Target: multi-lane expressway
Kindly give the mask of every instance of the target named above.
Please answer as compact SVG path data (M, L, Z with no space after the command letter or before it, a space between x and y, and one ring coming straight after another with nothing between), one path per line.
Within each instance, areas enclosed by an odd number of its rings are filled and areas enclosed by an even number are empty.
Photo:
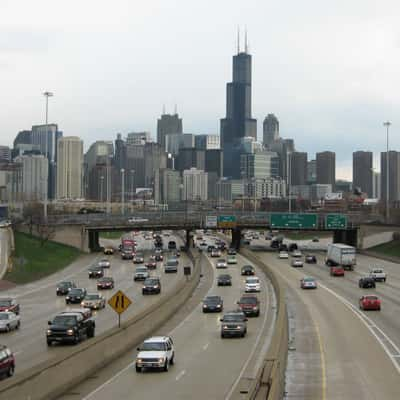
M318 264L304 264L304 268L294 268L290 266L290 260L279 260L276 253L261 252L256 255L271 267L275 273L283 279L288 288L288 302L291 338L289 350L286 391L288 399L306 399L310 398L329 399L376 399L395 400L400 398L400 320L399 316L400 300L400 265L361 255L357 255L357 265L354 272L346 272L345 277L330 277L328 268L324 263L324 254L317 255ZM368 274L372 266L383 266L388 274L387 283L377 283L377 289L359 289L358 284L359 278ZM368 293L376 293L382 299L382 310L366 312L359 310L359 297ZM304 276L312 276L318 280L318 290L300 290L300 279Z
M141 291L141 282L133 282L133 275L135 267L131 260L122 260L119 253L115 252L114 256L105 256L101 254L84 256L64 270L38 282L21 286L1 292L1 297L16 297L21 306L21 329L5 333L1 333L0 340L14 352L16 359L16 374L60 354L67 354L72 346L57 346L47 347L46 340L47 321L51 319L57 313L66 309L65 298L56 296L56 283L65 280L73 280L78 286L87 288L88 292L97 292L96 284L97 280L88 278L87 268L101 258L109 258L111 262L111 268L105 270L105 275L114 277L115 283L115 289L101 291L107 300L117 289L121 290L132 300L132 304L122 316L122 320L132 317L159 300L159 295L151 296L142 296ZM96 334L99 334L117 325L117 315L107 304L105 309L93 313L96 321ZM162 289L161 295L174 290L179 280L184 279L181 268L177 274L163 274L162 263L158 263L157 270L153 273L161 277ZM139 250L144 250L147 258L153 246L153 240L146 240L141 236L136 236ZM183 253L181 263L189 262ZM120 241L116 240L113 246L117 248ZM68 308L76 308L80 305L69 305ZM181 238L173 238L181 245ZM167 241L164 238L164 247Z
M132 348L123 358L74 389L71 393L62 397L63 400L76 399L77 392L82 399L125 399L129 398L148 399L162 398L167 399L229 399L241 377L254 377L268 346L274 325L274 297L272 288L261 271L257 267L256 274L262 279L262 289L258 296L261 303L261 316L249 319L247 336L243 338L220 339L221 313L203 313L200 300L207 294L217 294L223 297L225 311L236 309L236 304L244 290L244 277L240 275L241 266L250 263L239 254L237 265L230 265L227 270L215 268L215 258L203 258L203 278L199 287L186 308L174 319L161 328L156 334L172 335L175 344L176 361L167 373L161 372L135 373L134 363L136 350ZM232 277L232 287L217 287L216 278L219 273L229 273Z

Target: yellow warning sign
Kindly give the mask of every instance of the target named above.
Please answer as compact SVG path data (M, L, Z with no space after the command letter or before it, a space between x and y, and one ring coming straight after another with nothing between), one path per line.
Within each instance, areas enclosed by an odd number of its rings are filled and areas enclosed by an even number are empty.
M129 307L132 302L123 292L119 290L119 291L112 296L108 301L108 303L114 310L116 312L119 314L123 313Z

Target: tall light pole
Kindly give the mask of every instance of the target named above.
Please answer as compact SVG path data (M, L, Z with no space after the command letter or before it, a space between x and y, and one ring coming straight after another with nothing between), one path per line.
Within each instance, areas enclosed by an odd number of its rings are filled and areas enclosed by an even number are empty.
M122 188L121 199L121 210L123 216L125 213L125 170L123 167L121 170L121 184Z
M389 128L391 124L391 122L387 121L383 124L386 128L386 178L386 221L388 224L389 220L389 170Z
M45 126L46 131L45 150L45 155L47 159L48 163L49 167L50 166L50 162L48 152L48 101L50 96L51 98L54 94L49 91L47 91L42 94L45 96L45 105L46 103L45 112ZM48 195L48 191L49 181L48 183L49 175L49 170L48 168L47 181L47 189L45 190L44 201L44 221L47 222L47 211Z
M102 206L103 200L103 190L104 176L102 176L104 175L100 176L100 200Z
M106 173L107 175L106 187L107 191L106 193L107 197L107 213L109 216L111 209L111 166L110 167L111 156L108 156L107 159Z
M288 199L289 201L288 206L288 210L290 214L292 210L291 203L291 153L289 153L291 152L287 153L287 174L288 192Z
M134 191L134 178L135 170L133 169L130 170L131 176L131 200L133 203Z

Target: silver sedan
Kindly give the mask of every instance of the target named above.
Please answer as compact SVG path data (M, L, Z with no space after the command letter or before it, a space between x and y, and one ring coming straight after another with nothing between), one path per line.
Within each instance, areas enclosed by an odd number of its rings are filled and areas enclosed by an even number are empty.
M12 312L0 312L0 330L8 332L13 329L19 329L20 325L20 316Z

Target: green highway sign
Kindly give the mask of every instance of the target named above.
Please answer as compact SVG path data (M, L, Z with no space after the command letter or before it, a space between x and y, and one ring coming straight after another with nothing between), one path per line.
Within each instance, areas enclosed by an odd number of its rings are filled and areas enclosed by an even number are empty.
M328 229L346 229L347 227L347 216L342 214L328 214L327 216L326 214L325 224L325 228Z
M287 213L282 214L271 214L270 222L271 224L271 228L275 228L304 229L316 229L318 226L318 218L317 214L307 214Z
M222 215L218 216L217 223L218 228L232 228L236 227L237 224L236 220L236 216L220 216Z

